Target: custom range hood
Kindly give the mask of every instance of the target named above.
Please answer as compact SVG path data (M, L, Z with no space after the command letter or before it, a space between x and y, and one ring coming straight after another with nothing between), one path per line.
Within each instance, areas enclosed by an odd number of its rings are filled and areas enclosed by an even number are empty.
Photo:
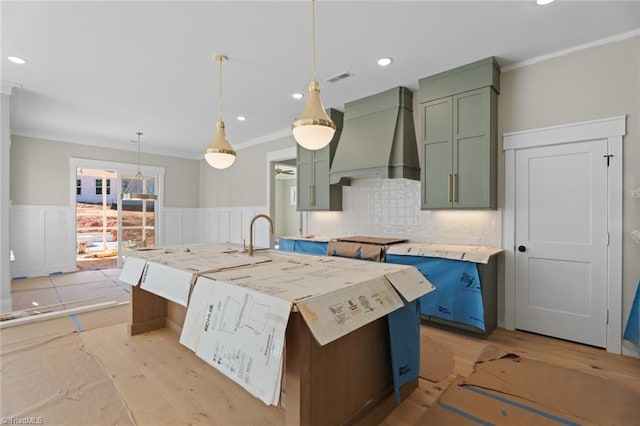
M343 130L330 171L330 184L349 184L352 178L362 177L403 178L420 180L420 171L413 115L413 93L405 87L397 87L387 91L345 104Z

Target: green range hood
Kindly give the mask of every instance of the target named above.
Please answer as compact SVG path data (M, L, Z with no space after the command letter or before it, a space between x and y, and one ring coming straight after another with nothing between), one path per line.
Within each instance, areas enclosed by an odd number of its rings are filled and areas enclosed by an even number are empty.
M330 184L349 184L351 179L361 177L402 178L420 180L420 170L413 114L413 92L406 87L397 87L387 91L345 104L343 128L330 171Z

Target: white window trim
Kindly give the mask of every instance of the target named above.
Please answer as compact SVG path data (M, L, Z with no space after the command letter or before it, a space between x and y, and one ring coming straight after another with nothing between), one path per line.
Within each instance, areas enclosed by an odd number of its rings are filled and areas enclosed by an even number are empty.
M112 161L106 161L71 157L69 160L70 167L69 180L69 191L70 197L69 202L70 222L73 226L74 232L68 237L72 240L69 245L73 251L71 254L74 260L76 256L75 249L75 243L76 237L75 233L76 215L76 172L77 168L82 168L106 170L113 170L117 172L118 176L118 183L114 184L111 189L115 194L119 209L121 205L119 180L121 175L135 175L138 171L138 164L124 163ZM164 186L164 179L165 167L140 165L140 170L144 176L153 176L157 179L156 192L158 198L155 207L156 246L162 246L164 242L164 221L163 210L164 202L163 198Z

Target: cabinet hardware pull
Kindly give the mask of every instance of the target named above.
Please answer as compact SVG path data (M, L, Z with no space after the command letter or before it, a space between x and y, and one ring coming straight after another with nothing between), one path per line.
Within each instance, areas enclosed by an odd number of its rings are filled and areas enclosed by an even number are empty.
M453 198L454 202L458 202L458 174L456 173L454 174L453 175Z
M315 187L316 186L312 185L310 186L309 187L309 202L310 206L315 206Z
M448 202L452 202L452 174L449 174L448 176L448 180L447 184L448 188Z

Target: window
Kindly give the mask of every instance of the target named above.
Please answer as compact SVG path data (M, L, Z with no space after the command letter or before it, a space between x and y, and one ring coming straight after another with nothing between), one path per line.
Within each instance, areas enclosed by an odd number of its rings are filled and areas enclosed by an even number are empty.
M81 192L82 187L81 183L81 179L76 179L76 195L81 195L82 190Z
M95 194L98 195L102 195L103 188L102 183L102 179L96 179L95 182ZM108 178L106 181L106 194L110 196L110 182L111 182Z

